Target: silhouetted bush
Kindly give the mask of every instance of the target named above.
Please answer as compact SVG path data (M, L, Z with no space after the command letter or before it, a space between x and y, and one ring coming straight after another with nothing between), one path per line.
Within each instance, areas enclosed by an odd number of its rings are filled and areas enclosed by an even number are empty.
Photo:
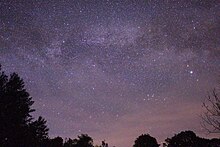
M142 134L142 135L138 137L135 141L135 145L134 143L133 147L159 147L159 144L158 144L156 139L153 137L152 137L148 134Z

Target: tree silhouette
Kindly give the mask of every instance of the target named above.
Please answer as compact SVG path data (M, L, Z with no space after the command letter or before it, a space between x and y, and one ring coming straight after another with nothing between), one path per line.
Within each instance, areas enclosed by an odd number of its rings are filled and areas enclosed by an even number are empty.
M93 147L93 139L89 136L86 134L80 134L82 135L78 136L78 139L74 139L73 142L74 147Z
M183 131L185 132L180 132L180 133L171 138L167 138L165 141L167 142L167 146L170 147L193 147L193 144L194 146L197 140L196 134L194 132L190 131Z
M172 138L167 138L165 141L167 142L163 145L166 147L220 147L220 140L218 139L212 139L212 140L201 138L197 136L196 135L193 131L183 131L178 134L173 136Z
M29 136L29 141L30 141L32 142L28 143L36 146L44 142L48 139L48 132L49 130L46 125L46 120L44 119L40 116L38 119L30 123L29 122L29 127L28 131L29 135L28 138Z
M41 116L37 121L33 121L32 122L33 118L30 114L32 112L36 110L32 109L31 108L31 107L34 103L31 98L29 94L24 87L24 83L22 79L15 73L12 74L8 77L1 69L1 65L0 68L0 146L8 146L12 147L16 146L34 146L29 143L33 143L32 142L30 138L34 134L37 139L37 140L33 141L37 144L39 144L43 139L47 137L47 132L48 130L45 124L46 122Z
M100 147L108 147L108 143L107 143L104 141L106 140L102 141L102 146Z
M208 147L220 147L220 139L213 138L215 139L211 139L209 142Z
M62 138L58 136L59 137L56 137L52 139L51 138L48 142L50 143L47 143L46 147L63 147L63 139Z
M152 137L148 134L142 134L142 135L138 137L135 141L135 145L134 143L133 147L159 147L159 145L154 137Z
M64 147L74 147L74 141L73 140L69 138L69 139L64 142Z
M107 144L105 140L104 139L101 143L101 145L96 145L93 147L108 147L109 146L108 143Z
M220 133L220 99L215 89L214 89L211 95L209 93L208 96L207 103L203 103L203 107L205 108L205 112L204 113L202 116L202 120L203 120L202 124L203 128L205 128L208 132L209 133Z

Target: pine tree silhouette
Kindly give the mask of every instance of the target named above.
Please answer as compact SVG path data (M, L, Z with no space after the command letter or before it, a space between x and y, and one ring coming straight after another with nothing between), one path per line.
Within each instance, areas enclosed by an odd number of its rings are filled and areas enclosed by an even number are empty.
M0 65L0 146L5 147L31 146L35 146L31 143L39 144L43 139L47 138L47 134L48 130L46 126L46 122L41 116L37 121L33 121L32 122L33 118L30 113L34 111L31 107L34 102L25 88L23 80L17 75L19 74L14 73L8 76L2 71ZM35 137L30 140L30 136ZM33 139L37 139L34 142Z

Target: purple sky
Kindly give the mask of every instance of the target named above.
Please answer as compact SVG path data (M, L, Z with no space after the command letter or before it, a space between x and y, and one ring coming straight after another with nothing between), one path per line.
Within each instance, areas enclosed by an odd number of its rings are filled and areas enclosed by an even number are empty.
M124 147L132 146L136 138L143 133L148 133L160 142L169 137L184 130L192 130L198 135L204 137L214 137L205 133L200 124L202 111L202 104L205 100L207 92L218 86L220 66L220 2L216 0L211 1L193 0L164 1L156 0L139 0L135 1L129 0L58 0L54 1L34 0L27 1L23 0L0 0L0 62L5 72L17 72L25 81L26 86L35 102L34 107L36 111L34 115L41 115L46 118L51 137L57 136L74 138L81 133L88 133L99 145L101 140L106 140L111 146Z

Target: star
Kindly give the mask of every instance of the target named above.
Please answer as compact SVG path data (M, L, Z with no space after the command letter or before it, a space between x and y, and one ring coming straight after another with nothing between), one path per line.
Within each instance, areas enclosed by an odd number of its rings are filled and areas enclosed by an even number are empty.
M166 138L176 133L181 129L192 129L201 136L206 136L200 129L198 115L206 90L216 88L220 66L220 44L218 39L220 35L218 10L220 3L211 1L204 2L200 1L134 1L130 0L124 1L88 1L84 0L78 1L65 1L61 0L51 1L16 1L8 0L0 3L1 10L0 17L0 64L7 73L16 72L24 79L26 88L35 101L34 105L35 113L44 116L48 123L50 136L59 136L67 138L85 133L90 134L97 140L101 140L106 137L111 146L127 147L133 145L136 134L153 133L160 143Z

